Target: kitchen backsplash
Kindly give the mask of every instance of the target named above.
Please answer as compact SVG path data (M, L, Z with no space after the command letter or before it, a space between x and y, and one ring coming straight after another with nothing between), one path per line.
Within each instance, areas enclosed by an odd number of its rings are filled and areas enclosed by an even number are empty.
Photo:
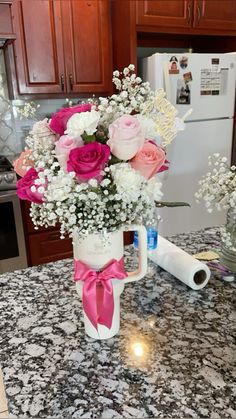
M42 119L46 117L50 118L51 115L58 110L63 106L67 105L69 103L64 99L46 99L44 100L40 99L38 100L33 100L34 105L40 105L34 117L28 118L24 117L22 118L19 114L18 110L23 108L26 103L32 101L18 100L14 100L10 103L12 103L13 114L15 118L15 124L16 136L20 141L23 150L25 146L25 139L32 127L35 122ZM75 99L72 101L76 103Z
M21 118L18 111L20 109L29 101L21 100L16 100L10 101L8 98L8 93L6 75L3 53L0 49L0 155L15 156L23 150L25 146L25 139L36 120L42 119L45 117L49 117L55 112L63 106L68 106L68 99L45 99L33 100L34 104L39 105L36 116L32 118ZM77 103L79 99L73 99L73 104Z
M8 95L5 68L3 54L0 50L0 154L6 155L10 155L21 151L21 145L15 134L15 119L13 115L13 111L11 103L8 99Z

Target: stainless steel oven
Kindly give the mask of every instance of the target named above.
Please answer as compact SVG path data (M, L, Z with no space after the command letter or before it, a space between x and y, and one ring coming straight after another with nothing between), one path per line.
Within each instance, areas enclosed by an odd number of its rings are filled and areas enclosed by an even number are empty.
M7 191L0 191L0 273L11 271L27 267L27 260L25 243L24 234L21 211L20 202L15 190L9 190Z

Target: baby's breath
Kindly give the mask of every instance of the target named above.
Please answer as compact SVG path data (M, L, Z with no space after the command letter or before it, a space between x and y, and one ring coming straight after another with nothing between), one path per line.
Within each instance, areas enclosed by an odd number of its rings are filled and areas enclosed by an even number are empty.
M232 166L230 167L227 163L227 157L222 157L218 152L212 155L214 156L209 156L208 161L209 166L212 167L212 171L207 173L199 182L199 190L195 193L195 197L197 201L203 200L208 212L212 212L214 209L219 210L225 209L236 208L236 167Z
M146 179L126 161L114 160L112 155L98 175L86 181L77 178L75 172L67 172L67 166L62 167L55 151L55 142L60 138L49 129L49 121L45 119L36 123L26 140L26 144L32 152L31 157L34 162L34 167L38 173L38 177L32 186L30 191L39 192L44 198L41 204L32 203L30 212L35 228L42 226L50 227L60 223L61 238L68 234L72 237L75 231L87 234L102 231L113 231L124 224L128 225L138 220L152 218L155 210L155 203L162 199L161 184L155 175L150 180ZM88 100L92 105L92 110L90 114L81 112L71 117L72 122L67 122L67 128L72 136L82 136L84 141L95 141L106 144L109 139L109 125L124 114L135 115L141 127L143 138L154 139L161 136L164 146L170 143L180 129L183 129L183 120L176 119L177 111L167 100L163 91L153 92L148 82L142 82L141 78L136 76L134 64L131 64L121 72L117 70L113 72L113 83L118 91L109 97L93 98ZM27 106L24 112L27 116L33 112L33 106ZM96 124L87 123L92 114L96 115ZM208 201L212 202L213 198Z

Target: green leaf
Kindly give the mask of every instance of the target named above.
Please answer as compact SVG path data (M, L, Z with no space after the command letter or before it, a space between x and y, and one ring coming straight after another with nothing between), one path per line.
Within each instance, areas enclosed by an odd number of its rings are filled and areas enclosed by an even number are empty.
M87 135L85 132L82 136L84 143L87 144L93 142L97 141L96 140L96 139L95 135Z
M172 202L160 201L156 202L158 201L155 202L157 208L158 207L175 207L186 206L190 207L190 204L189 204L185 202Z
M125 161L119 159L113 155L111 153L111 157L109 161L108 162L109 167L111 165L112 165L123 162Z
M100 142L98 143L106 144L108 139L108 129L104 128L103 126L99 125L95 134L96 136L96 141Z

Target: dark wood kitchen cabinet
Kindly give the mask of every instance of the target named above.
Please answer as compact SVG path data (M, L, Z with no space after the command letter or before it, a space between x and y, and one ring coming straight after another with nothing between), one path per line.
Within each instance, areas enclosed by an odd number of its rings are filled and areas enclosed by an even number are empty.
M27 256L29 266L33 266L71 257L72 257L73 253L72 246L72 241L68 236L64 239L60 239L60 234L59 227L53 227L47 228L41 227L36 231L29 215L30 203L27 201L21 201L22 214L24 227Z
M109 13L109 0L14 0L13 7L13 23L17 38L14 48L15 52L16 74L18 85L18 93L22 95L29 94L33 95L48 94L62 94L94 93L107 94L111 92L111 85L112 63L110 51L111 33Z
M145 31L169 33L196 34L217 35L236 35L236 0L136 0L136 21L139 31Z
M47 229L46 231L42 231L37 234L31 234L28 238L29 242L30 256L30 262L31 266L47 263L52 261L59 260L72 257L73 252L72 249L72 242L70 238L60 239L60 233L59 229Z
M233 32L236 36L236 0L199 0L194 2L194 21L193 23L194 27L200 30L206 29L210 32L214 32L219 30L223 31L227 34L229 32Z
M11 11L12 5L12 1L14 0L0 0L0 46L1 48L5 44L4 40L12 40L16 38L15 34L13 33L12 18L12 9Z
M164 27L168 28L173 27L177 27L186 28L191 25L191 16L192 0L146 0L142 1L136 1L137 19L137 25Z

